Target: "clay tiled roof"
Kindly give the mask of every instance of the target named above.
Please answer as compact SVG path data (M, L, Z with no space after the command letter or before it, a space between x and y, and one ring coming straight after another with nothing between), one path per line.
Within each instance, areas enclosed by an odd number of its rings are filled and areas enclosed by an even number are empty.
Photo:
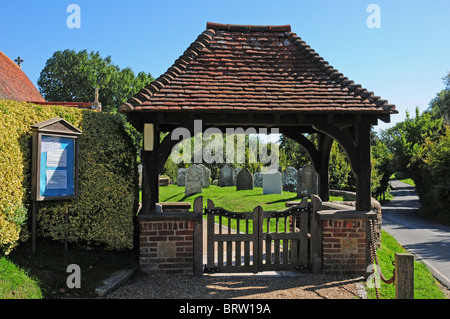
M292 32L290 26L253 26L207 23L207 28L173 65L161 76L143 89L121 106L121 112L140 111L186 111L190 110L209 111L227 110L232 111L263 111L306 112L385 113L397 113L394 106L345 77L326 62L296 34Z
M0 98L19 101L26 101L45 102L45 100L20 67L0 51Z

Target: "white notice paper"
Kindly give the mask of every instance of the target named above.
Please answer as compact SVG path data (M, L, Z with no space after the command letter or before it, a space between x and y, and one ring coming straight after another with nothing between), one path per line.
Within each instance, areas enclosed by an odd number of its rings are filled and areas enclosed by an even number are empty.
M41 143L41 153L44 153L53 150L62 148L61 147L60 138L58 137L49 136L45 136L45 140L44 137Z
M47 161L46 166L49 167L67 167L67 150L65 149L56 149L54 150L49 150L47 153Z
M46 171L47 175L47 189L66 189L67 187L67 171L65 170L48 170Z

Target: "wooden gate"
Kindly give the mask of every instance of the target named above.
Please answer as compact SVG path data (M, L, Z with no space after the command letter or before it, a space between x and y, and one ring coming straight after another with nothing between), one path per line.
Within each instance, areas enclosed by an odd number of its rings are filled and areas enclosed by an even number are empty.
M213 202L209 199L205 213L207 217L207 254L205 272L223 272L223 273L272 271L285 270L299 270L307 268L309 259L308 252L308 202L305 198L300 204L281 211L265 211L259 206L251 212L232 212L220 207L215 207Z

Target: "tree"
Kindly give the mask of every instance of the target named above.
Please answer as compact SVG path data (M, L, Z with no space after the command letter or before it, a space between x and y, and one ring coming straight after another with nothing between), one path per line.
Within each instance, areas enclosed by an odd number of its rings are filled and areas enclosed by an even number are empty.
M446 224L450 225L450 188L449 184L450 174L450 125L447 124L444 135L440 136L439 139L426 138L425 141L414 155L412 159L412 164L417 168L413 173L412 177L416 184L416 188L418 192L422 206L420 213L424 214Z
M310 164L311 162L310 158L308 154L304 148L297 142L283 135L281 135L279 140L280 144L279 148L280 152L280 166L285 167L291 166L297 169L301 169L305 164ZM312 139L312 136L308 136L308 138Z
M446 88L438 93L434 99L429 103L429 109L432 113L434 118L442 118L448 126L450 123L450 72L443 78Z
M141 72L136 75L129 67L122 69L112 63L111 57L102 58L99 53L93 51L89 53L85 50L77 52L67 49L63 51L57 51L48 59L44 68L41 72L38 81L39 90L46 100L50 101L85 102L93 102L95 88L99 88L99 100L102 104L102 109L106 111L116 111L118 106L154 80L150 73Z

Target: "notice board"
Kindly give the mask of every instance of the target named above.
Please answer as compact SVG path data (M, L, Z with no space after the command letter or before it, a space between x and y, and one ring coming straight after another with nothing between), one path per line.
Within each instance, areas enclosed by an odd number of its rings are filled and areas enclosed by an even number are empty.
M41 135L40 164L39 188L41 197L56 196L75 196L75 138L46 135Z
M33 157L32 190L34 200L38 201L76 198L78 194L79 138L81 131L64 120L59 118L55 118L37 124L33 126Z

